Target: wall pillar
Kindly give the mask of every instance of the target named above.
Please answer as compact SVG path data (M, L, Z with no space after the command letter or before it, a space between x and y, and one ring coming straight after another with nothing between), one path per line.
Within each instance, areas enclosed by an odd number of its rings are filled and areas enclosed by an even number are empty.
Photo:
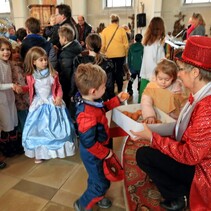
M143 36L146 29L146 28L153 17L161 16L162 2L162 0L136 0L135 3L135 33L142 33ZM142 13L142 4L144 5L144 10L143 12L146 13L146 27L141 28L137 28L136 23L136 16L138 13Z
M73 13L72 15L75 21L77 22L77 16L81 15L85 17L85 21L87 18L87 0L75 0L73 1L72 2L72 13Z
M26 4L25 3L24 5L22 0L11 0L11 10L14 22L15 27L16 25L16 29L17 29L21 27L24 27L25 25L25 20L27 19L28 15L28 9Z

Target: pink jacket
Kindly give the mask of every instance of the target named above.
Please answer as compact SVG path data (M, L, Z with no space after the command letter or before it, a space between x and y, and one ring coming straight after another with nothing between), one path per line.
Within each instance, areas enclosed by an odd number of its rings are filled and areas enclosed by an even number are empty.
M32 75L28 75L27 77L26 75L27 85L28 86L24 86L22 87L24 92L29 92L29 94L30 104L31 104L33 99L34 93L34 85L35 81L33 76ZM52 77L54 78L54 82L52 86L52 92L54 99L59 96L60 97L62 98L63 94L60 82L59 83L59 79L58 74L56 74Z

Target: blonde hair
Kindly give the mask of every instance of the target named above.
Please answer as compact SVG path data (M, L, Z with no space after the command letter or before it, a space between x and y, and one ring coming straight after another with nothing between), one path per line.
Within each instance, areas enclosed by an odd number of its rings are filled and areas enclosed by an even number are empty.
M156 41L160 40L162 43L165 37L165 28L163 19L160 17L154 17L150 22L150 23L147 28L143 39L143 45L150 45L154 43Z
M52 14L49 18L49 21L56 18L57 15L56 14Z
M199 25L201 25L205 26L206 25L204 20L201 14L199 13L193 13L192 18L197 20Z
M75 73L75 82L78 89L81 95L88 95L91 88L99 89L100 86L104 83L106 83L107 77L107 76L104 70L99 66L95 64L88 63L86 64L80 64L77 68L76 72Z
M177 77L177 67L175 62L171 60L167 59L162 59L157 65L155 69L155 76L157 76L159 72L161 72L168 75L169 76L173 78L172 83L176 81Z
M35 61L41 57L46 57L48 62L48 67L51 74L52 75L54 75L56 72L53 68L49 61L46 51L43 48L35 46L35 47L30 48L25 57L24 63L25 67L25 72L27 75L31 75L33 74L35 69L36 69L36 65L35 67L34 62Z
M56 14L52 14L49 18L50 25L55 25L56 23ZM52 24L52 22L53 22L53 23Z
M58 34L61 36L66 38L68 42L69 42L73 41L74 37L74 32L72 28L68 26L61 26L58 30Z
M114 14L113 13L110 17L111 21L111 23L118 23L120 19L118 15Z

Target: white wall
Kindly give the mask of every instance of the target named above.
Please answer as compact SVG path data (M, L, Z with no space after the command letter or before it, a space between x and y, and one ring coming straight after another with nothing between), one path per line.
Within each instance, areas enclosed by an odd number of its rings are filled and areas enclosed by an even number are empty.
M113 13L120 15L120 25L127 24L132 20L128 17L134 14L141 13L141 1L144 5L144 11L146 14L147 22L147 26L153 16L162 16L164 20L166 28L166 32L171 31L172 33L173 29L174 23L177 19L176 15L181 11L185 16L184 22L180 22L187 25L189 17L194 13L192 12L201 13L205 20L206 24L206 32L210 37L210 33L211 21L210 14L211 4L202 4L195 6L187 6L189 7L183 5L183 0L134 0L134 4L132 8L118 9L105 9L103 4L103 0L57 0L58 4L63 3L67 4L71 6L74 19L77 20L77 16L81 15L85 16L86 20L96 29L100 22L104 22L107 26L110 22L110 15ZM25 19L28 17L29 11L27 7L30 4L38 4L41 0L11 0L12 4L12 8L15 12L8 14L1 14L0 17L6 17L12 20L12 21L16 26L18 28L24 26ZM141 29L143 34L146 28L146 27Z

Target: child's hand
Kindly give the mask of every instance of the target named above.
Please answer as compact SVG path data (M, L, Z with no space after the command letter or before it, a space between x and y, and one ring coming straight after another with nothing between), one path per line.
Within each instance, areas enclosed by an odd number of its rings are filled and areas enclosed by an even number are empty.
M129 94L125 92L120 92L118 95L118 96L120 100L120 102L124 102L125 101L129 98Z
M57 106L61 106L62 104L62 98L60 97L56 97L56 99L54 101L54 105Z
M23 91L21 86L16 84L13 84L13 85L12 89L18 94L22 93Z
M156 123L156 117L152 116L150 117L145 118L142 122L148 124L152 124Z

